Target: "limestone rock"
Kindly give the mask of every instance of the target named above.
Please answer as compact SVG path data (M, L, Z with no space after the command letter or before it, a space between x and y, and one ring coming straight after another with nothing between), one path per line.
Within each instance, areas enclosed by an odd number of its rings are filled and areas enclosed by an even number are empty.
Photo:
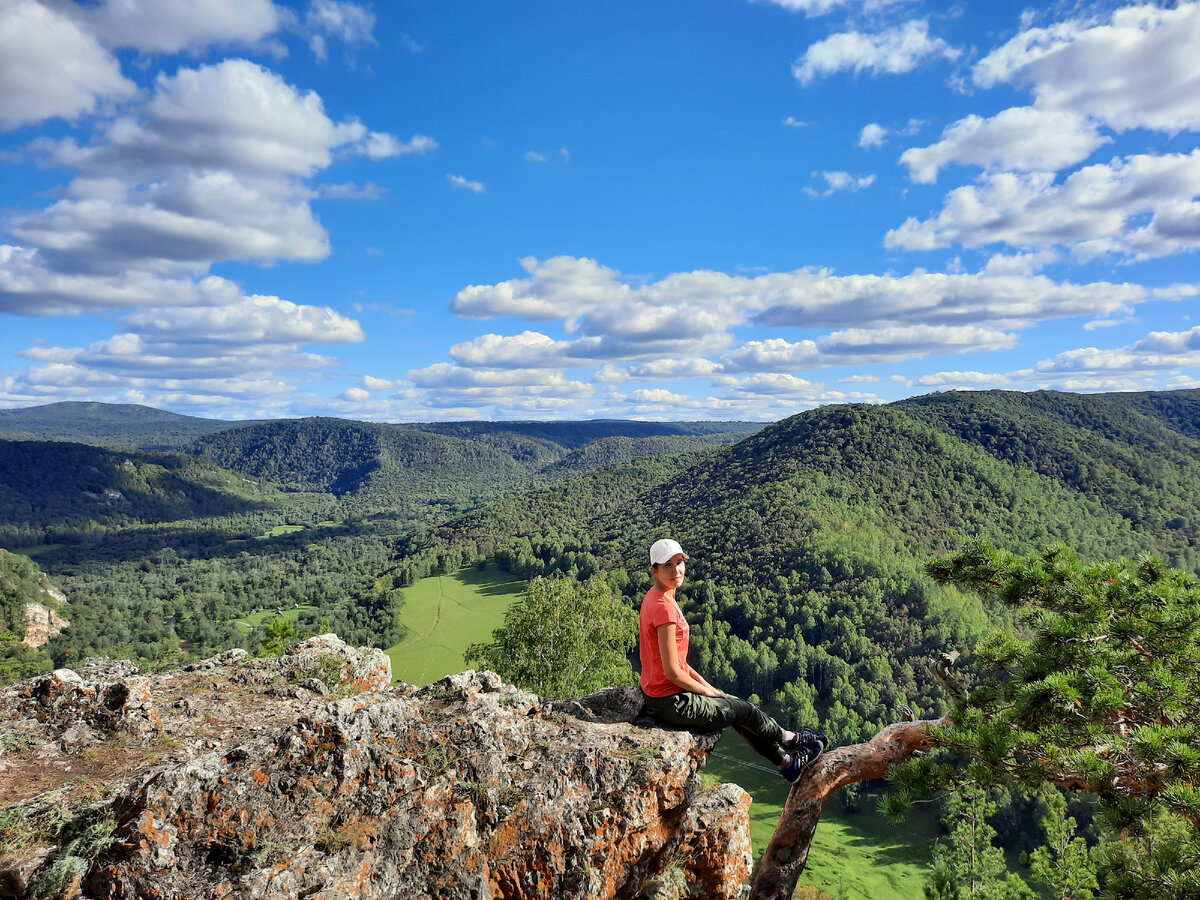
M545 702L485 672L463 672L420 689L404 685L354 694L355 684L381 685L387 655L322 636L278 660L223 659L211 666L160 676L125 675L115 684L146 679L150 698L134 698L166 715L166 739L179 746L162 764L108 784L109 793L78 814L80 823L111 822L112 845L91 863L78 894L89 900L133 898L417 898L630 898L653 895L654 884L675 884L675 897L738 899L750 874L748 796L732 784L706 791L697 774L719 736L667 729L639 717L640 694L620 687L573 702ZM5 695L39 711L71 709L90 688L98 699L120 693L72 672L60 671ZM272 700L268 692L283 682L299 688L304 700ZM321 679L337 702L327 702L301 684L303 677ZM27 859L8 866L25 878L33 872ZM223 719L217 713L237 702L244 711ZM54 852L40 866L53 866Z
M25 630L23 640L25 644L34 649L38 649L44 645L53 637L60 633L69 623L54 610L39 603L27 603L24 607L24 616Z

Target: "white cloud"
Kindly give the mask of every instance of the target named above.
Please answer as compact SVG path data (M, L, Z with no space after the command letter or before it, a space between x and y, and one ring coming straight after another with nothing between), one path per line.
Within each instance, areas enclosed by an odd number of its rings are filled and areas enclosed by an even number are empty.
M830 390L823 384L813 382L790 374L766 373L744 377L724 376L714 379L714 383L724 390L723 400L732 406L743 409L767 408L785 413L798 409L809 408L828 403L863 401L868 402L878 402L879 398L875 394ZM772 412L772 419L780 413Z
M100 100L126 98L136 93L137 87L122 75L117 61L86 31L65 12L32 0L0 0L0 129L8 129L54 117L73 119L82 114L93 112Z
M799 120L789 114L782 122L783 126L794 128L808 128L812 123L805 121Z
M761 2L776 5L793 12L800 12L809 17L817 17L826 15L841 7L858 7L867 12L874 11L901 1L899 0L751 0L751 2Z
M236 284L212 275L196 281L189 278L163 278L144 272L122 272L112 275L58 271L45 265L37 249L0 244L0 311L24 315L43 316L67 315L85 311L144 307L206 305L237 301L241 294Z
M911 383L915 385L966 388L1018 387L1080 391L1115 391L1159 389L1164 381L1173 387L1185 387L1194 381L1194 377L1179 370L1200 368L1200 326L1183 332L1154 332L1128 346L1106 349L1092 347L1069 350L1037 363L1031 368L1001 373L965 372L939 372L924 376Z
M1016 345L1017 335L998 328L974 325L908 325L874 328L856 328L833 332L814 340L791 342L779 338L749 342L722 356L720 362L722 372L765 372L786 373L842 365L866 365L917 359L933 354L980 352L1009 349Z
M351 182L332 184L328 183L320 185L318 190L320 197L328 199L377 200L387 195L388 190L372 182L367 182L361 185ZM367 252L371 255L377 255L380 251L368 248Z
M302 181L333 163L333 152L383 138L355 121L338 124L329 119L317 94L297 90L274 73L246 60L228 60L216 65L180 69L174 76L160 75L141 106L97 129L92 143L82 146L71 140L38 142L37 148L55 163L78 171L63 197L45 209L12 217L8 230L19 243L0 248L0 309L41 316L85 309L211 304L231 294L217 289L222 281L189 283L206 275L213 263L228 260L272 262L279 259L318 260L329 253L328 236L308 205L315 192ZM326 196L349 195L347 187L328 186ZM424 137L409 143L415 151Z
M876 123L870 123L862 128L857 144L860 148L867 149L881 147L885 144L889 129Z
M715 361L701 357L690 358L651 360L630 364L626 371L628 378L639 380L668 380L707 377L716 373L720 367Z
M1148 4L1130 6L1114 11L1107 22L1072 20L1044 28L1027 29L977 63L972 76L975 84L986 89L1002 83L1031 88L1041 109L1068 111L1096 119L1118 132L1141 127L1172 133L1200 129L1200 68L1195 64L1200 48L1200 3L1181 3L1173 9Z
M354 402L368 401L371 397L370 391L355 387L350 388L343 392L342 397L347 400Z
M493 408L500 417L507 417L504 412L573 409L574 405L593 396L595 389L590 382L568 379L562 372L545 369L494 369L468 368L445 363L440 363L408 372L407 377L417 389L408 396L424 406L438 408Z
M101 42L112 48L131 48L144 53L164 54L185 51L197 52L211 45L254 44L280 28L286 15L269 0L106 0L92 7L71 4L72 11Z
M1118 371L1137 373L1148 373L1179 368L1200 368L1200 325L1187 331L1177 332L1152 332L1145 338L1127 346L1113 349L1083 348L1064 352L1037 364L1034 369L1040 376L1050 373L1100 373Z
M436 140L424 135L415 135L407 142L402 143L391 134L376 132L370 132L358 146L358 151L369 158L374 160L401 156L415 153L422 154L438 149L438 144Z
M281 375L288 373L302 380L340 366L338 359L303 351L304 344L357 342L365 338L358 324L329 309L301 306L273 297L243 297L219 307L143 310L120 319L123 332L84 347L34 346L16 354L35 364L7 381L0 391L0 400L80 397L120 399L129 391L136 392L152 405L172 406L183 405L219 407L232 399L279 409L297 388Z
M547 157L534 151L527 151L525 155L525 160L529 162L540 163L545 163L548 161Z
M456 348L456 353L473 364L529 358L646 360L670 343L676 348L671 358L700 358L732 344L731 328L753 321L772 326L811 328L887 328L901 326L977 326L1010 329L1051 318L1108 316L1149 299L1147 288L1134 284L1057 282L1045 276L1027 274L1040 263L1031 258L994 257L994 267L979 273L942 274L919 271L906 276L834 275L828 271L808 269L749 277L706 271L679 273L634 288L622 281L620 273L588 258L557 257L541 262L530 257L521 262L531 277L462 289L452 303L452 311L464 318L514 317L528 321L557 321L578 340L564 343L532 331L513 339L492 334Z
M877 178L874 174L860 177L841 171L813 172L813 177L821 177L826 183L826 190L819 190L809 187L804 188L805 193L815 197L826 197L840 191L856 192L872 185Z
M927 147L906 149L900 160L909 168L912 181L919 183L934 183L941 167L951 164L975 165L991 170L1055 171L1082 161L1111 140L1099 132L1097 122L1075 112L1063 110L1047 110L1034 107L1014 107L987 119L971 115L946 128L939 142Z
M572 342L556 341L541 333L527 330L516 336L503 336L495 334L485 334L468 342L455 345L450 348L449 355L460 365L468 367L481 367L561 368L572 363L571 352Z
M190 342L272 344L361 342L365 336L358 322L342 316L330 308L298 305L277 297L256 295L247 297L239 304L202 308L168 308L139 311L124 317L123 321L145 338L173 340L182 335Z
M907 73L931 58L955 59L960 53L940 38L930 38L927 21L910 21L901 26L875 34L865 34L855 31L835 34L810 46L802 57L793 64L793 75L805 86L817 78L849 70L857 74L865 72L874 75Z
M360 382L363 389L370 391L390 390L397 386L398 382L388 379L384 379L368 375L364 375Z
M960 245L973 247L1002 243L1021 248L1067 246L1078 258L1087 259L1108 255L1137 259L1147 259L1200 248L1200 149L1188 154L1138 155L1081 168L1058 184L1050 173L984 175L979 184L961 187L949 193L939 214L922 222L913 217L886 234L885 247L916 250Z
M339 2L339 0L311 0L305 16L305 24L315 32L331 37L337 38L347 43L374 43L373 29L376 23L375 14L369 7L350 2Z
M989 322L1000 328L1014 328L1049 319L1106 315L1146 300L1148 292L1142 285L1099 282L1080 284L1057 282L1047 277L989 273L944 274L919 271L906 276L855 275L836 277L826 272L801 271L760 277L755 292L761 311L754 319L764 324L789 327L862 327L864 322L876 325L982 325Z
M454 174L448 174L447 179L453 188L467 190L479 194L486 192L486 186L482 182L469 180L463 176Z

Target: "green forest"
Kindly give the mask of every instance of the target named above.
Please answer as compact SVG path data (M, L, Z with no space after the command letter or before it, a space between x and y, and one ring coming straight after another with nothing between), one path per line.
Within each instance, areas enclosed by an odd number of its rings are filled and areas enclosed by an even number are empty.
M928 658L959 650L964 679L975 678L981 662L974 650L994 627L1024 628L1019 610L951 580L935 581L925 570L929 559L983 544L1024 555L1061 543L1087 563L1156 553L1166 567L1200 573L1200 390L1136 394L954 392L888 404L824 406L772 424L592 422L383 425L328 418L217 425L134 407L94 409L93 421L70 410L10 411L0 418L0 544L45 574L66 594L69 625L38 657L63 666L94 655L127 656L161 668L237 645L254 649L266 635L235 623L262 610L299 609L300 627L335 631L350 642L388 647L400 640L405 590L423 578L491 561L516 578L566 576L581 583L598 576L622 602L634 607L649 584L645 550L660 535L678 538L692 558L680 601L692 626L693 665L722 688L756 699L782 720L822 728L840 744L865 740L890 721L944 715L951 701L924 670ZM1020 795L988 814L1010 855L1033 853L1046 803ZM1074 800L1071 813L1087 828L1093 815ZM122 417L129 415L130 441L119 441Z

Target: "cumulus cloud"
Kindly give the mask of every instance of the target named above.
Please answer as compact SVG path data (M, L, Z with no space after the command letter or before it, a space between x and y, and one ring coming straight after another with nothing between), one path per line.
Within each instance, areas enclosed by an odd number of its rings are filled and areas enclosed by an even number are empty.
M1031 89L1039 107L1049 110L1063 110L1091 117L1119 132L1140 127L1171 133L1200 129L1200 70L1195 63L1200 40L1200 3L1182 3L1172 9L1150 4L1130 6L1115 10L1106 21L1075 19L1048 27L1026 29L976 64L971 75L975 84L986 89L1003 83Z
M861 130L857 144L860 148L867 149L879 147L883 146L889 133L889 129L877 123L869 123Z
M35 0L0 0L0 129L8 129L54 117L69 119L94 111L101 99L126 98L136 93L137 87L122 75L117 61L101 44L64 10L48 7Z
M911 218L885 236L885 247L919 250L961 245L972 247L1001 243L1020 248L1067 246L1077 258L1089 259L1108 255L1134 259L1149 259L1200 247L1200 149L1187 154L1136 155L1082 168L1059 183L1051 173L1002 173L985 175L978 185L967 185L951 191L938 214L924 221Z
M370 391L390 390L396 387L399 383L393 380L380 378L368 375L364 375L361 380L360 384L363 389Z
M164 340L176 335L186 335L189 341L231 344L252 343L257 344L342 343L363 341L365 336L358 322L343 316L329 308L298 305L277 297L256 295L247 297L239 304L205 308L170 308L138 311L123 318L123 322L136 328L143 338Z
M806 269L748 277L703 270L676 274L635 287L622 282L620 273L587 258L557 257L544 261L528 258L521 262L531 277L462 289L452 303L452 311L464 318L514 317L528 321L559 321L568 333L588 340L574 340L569 353L578 358L604 359L604 353L619 346L630 360L653 353L665 339L691 345L692 351L674 355L694 359L732 344L731 329L750 321L773 326L808 328L862 328L868 322L878 328L904 325L953 326L993 324L999 328L1013 328L1052 318L1111 315L1150 298L1147 289L1138 284L1098 282L1078 284L1027 274L1037 263L1004 257L993 260L995 267L978 273L947 274L918 271L906 276L835 275L827 270ZM506 355L490 355L502 346L508 355L562 353L561 343L539 333L527 332L516 339L489 335L456 350L475 365L487 358L508 360Z
M988 118L971 115L946 128L939 142L927 147L906 149L900 161L908 167L912 181L919 183L935 183L940 168L950 164L975 165L989 170L1010 169L1025 171L1055 171L1082 161L1111 140L1099 132L1098 123L1076 112L1065 110L1048 110L1035 107L1014 107Z
M946 371L923 376L911 383L925 387L974 388L1011 387L1089 391L1154 390L1163 379L1175 387L1188 387L1195 379L1179 370L1193 370L1200 365L1200 326L1182 332L1152 332L1144 338L1126 346L1104 349L1089 347L1065 351L1025 369L999 373L986 373L975 371Z
M826 182L826 187L823 191L810 187L804 188L804 192L815 197L827 197L836 192L845 191L856 192L872 185L876 179L876 175L860 176L853 176L846 172L840 171L813 172L813 178L820 177Z
M906 276L837 276L826 270L807 269L748 277L708 271L676 273L655 281L625 282L620 273L588 258L522 259L528 278L463 288L451 307L463 319L508 318L559 323L568 336L564 339L529 329L513 335L490 333L452 347L451 361L408 373L419 391L455 391L454 405L491 398L504 405L529 385L544 391L562 386L550 380L569 370L594 369L591 384L611 390L622 383L706 379L715 390L705 415L781 415L803 406L850 399L877 400L876 395L839 393L805 380L799 373L825 368L876 365L941 355L1014 349L1021 330L1047 319L1123 315L1155 295L1140 284L1071 284L1033 273L1054 254L996 255L981 273L942 274L918 271ZM827 329L831 332L809 340L769 339L735 343L735 329L748 323L780 328ZM611 393L609 399L624 414L642 414L633 394ZM1178 285L1164 293L1185 298L1194 285Z
M1124 347L1111 349L1083 348L1063 352L1036 365L1035 370L1039 375L1069 373L1098 373L1115 371L1145 373L1181 368L1194 369L1200 367L1200 325L1189 330L1180 332L1152 332L1144 338Z
M409 371L406 378L417 388L409 397L431 407L480 409L490 407L498 411L522 411L531 412L571 408L580 401L590 398L596 390L591 383L567 378L562 372L536 368L498 369L470 368L444 363Z
M108 0L92 6L70 4L72 11L103 44L115 48L131 48L144 53L166 54L184 51L197 52L212 45L247 45L256 43L281 28L285 15L269 0Z
M751 2L768 3L779 6L791 11L802 13L809 17L817 17L826 15L842 7L857 7L868 12L877 10L901 0L751 0Z
M815 340L792 342L781 339L748 342L721 357L720 366L722 372L773 372L782 373L845 365L867 365L917 359L933 354L951 354L1009 349L1016 345L1017 335L999 328L973 325L953 326L907 325L871 329L859 328L836 331Z
M448 174L447 179L453 188L466 190L479 194L486 192L486 185L481 182L470 180L461 175L453 174Z
M220 405L230 400L249 401L264 407L281 404L297 389L280 374L306 376L339 367L339 360L303 350L305 344L340 344L364 340L359 324L329 309L297 305L275 297L249 296L209 308L144 309L119 319L120 333L84 347L34 346L17 354L35 365L6 380L0 398L30 400L100 395L120 398L123 392L134 391L152 405Z
M515 316L528 321L561 320L568 333L582 336L572 351L593 358L634 358L659 354L698 356L724 346L730 341L726 329L745 319L736 286L747 280L713 272L679 273L635 290L619 280L619 273L587 258L557 257L541 262L531 257L520 261L531 277L489 285L472 285L459 292L451 307L456 314L468 318Z
M347 43L374 43L373 29L377 21L374 12L367 6L339 0L311 0L305 15L305 25L317 34L339 39Z
M940 38L930 37L927 21L910 21L900 26L875 34L866 34L856 31L835 34L810 46L802 57L793 64L793 74L805 87L816 79L843 71L876 75L889 74L901 74L911 71L927 60L936 58L955 59L960 53Z
M50 163L77 170L63 197L43 210L12 216L8 229L17 242L0 248L0 309L29 314L57 314L84 309L212 304L221 300L220 281L191 283L206 276L212 264L222 261L319 260L329 253L328 236L308 205L314 193L303 181L331 164L340 148L385 147L383 137L354 120L336 124L325 113L320 96L288 85L280 76L246 60L235 59L158 76L153 91L137 109L98 128L92 141L84 146L70 140L40 142L37 147ZM349 195L345 187L329 186L327 196ZM415 153L426 139L417 137L409 145Z
M391 134L376 132L370 132L357 146L357 151L371 159L383 159L416 153L423 154L439 148L437 141L426 135L415 135L407 142L401 142Z
M826 272L803 271L761 277L756 285L761 311L754 319L764 324L797 327L861 327L864 322L889 324L960 325L995 323L997 327L1013 328L1048 319L1105 315L1147 300L1147 290L1138 284L1097 282L1082 284L1055 281L1047 277L998 274L987 272L954 274L915 272L906 276L853 275L837 277Z

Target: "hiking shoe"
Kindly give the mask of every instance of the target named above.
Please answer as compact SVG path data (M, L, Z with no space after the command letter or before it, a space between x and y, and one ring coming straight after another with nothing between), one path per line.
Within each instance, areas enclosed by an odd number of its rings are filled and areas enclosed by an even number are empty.
M800 749L788 754L780 765L780 772L787 781L794 783L806 769L814 763L824 752L825 744L813 742L809 747Z
M816 747L818 756L828 748L830 741L824 733L801 730L796 732L791 740L786 740L780 744L787 753L803 753Z

